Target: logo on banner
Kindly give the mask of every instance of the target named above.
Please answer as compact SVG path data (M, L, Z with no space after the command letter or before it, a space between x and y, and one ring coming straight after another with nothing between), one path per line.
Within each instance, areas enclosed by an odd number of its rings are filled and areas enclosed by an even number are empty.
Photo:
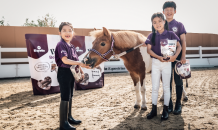
M52 56L55 52L55 50L54 49L50 49Z
M34 67L36 71L41 72L45 72L49 70L50 66L50 64L46 62L40 62L36 64L35 65Z
M52 55L49 56L50 59L55 59L54 53L55 55L55 49L50 49Z
M76 52L83 52L83 50L82 50L78 47L76 47Z
M125 67L104 67L104 70L107 71L115 71L113 70L118 71L127 71Z
M34 49L34 52L39 52L37 53L41 52L45 52L45 50L40 48L42 47L41 46L37 46L37 49Z

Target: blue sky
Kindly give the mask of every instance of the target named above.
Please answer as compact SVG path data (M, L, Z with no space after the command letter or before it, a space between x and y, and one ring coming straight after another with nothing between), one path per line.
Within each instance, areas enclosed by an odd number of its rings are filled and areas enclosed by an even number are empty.
M101 0L0 0L0 19L3 15L6 21L12 26L20 26L24 24L26 17L34 21L48 13L54 16L57 21L56 26L58 26L61 22L66 21L71 22L75 28L99 28L106 27L110 29L141 30L151 30L151 23L150 19L152 14L156 12L162 12L162 5L167 0ZM177 12L175 16L175 19L182 22L186 28L187 32L198 33L211 33L218 34L218 14L217 16L218 8L218 0L174 0L177 5Z

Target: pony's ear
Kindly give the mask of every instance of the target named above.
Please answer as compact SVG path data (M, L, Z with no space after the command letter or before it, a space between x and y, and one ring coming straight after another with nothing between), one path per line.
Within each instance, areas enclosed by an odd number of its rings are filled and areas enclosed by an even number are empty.
M95 31L98 29L94 28Z
M110 36L110 34L109 30L104 27L103 28L103 34L106 36Z

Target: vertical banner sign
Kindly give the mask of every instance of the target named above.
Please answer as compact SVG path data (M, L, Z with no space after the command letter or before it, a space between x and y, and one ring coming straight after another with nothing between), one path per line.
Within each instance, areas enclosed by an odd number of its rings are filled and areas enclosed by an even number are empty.
M99 65L100 66L94 69L89 69L83 68L84 76L85 80L81 83L77 83L75 89L77 90L81 90L95 88L100 88L104 86L104 63L103 63ZM75 46L77 53L79 57L80 62L92 47L92 42L94 39L92 37L88 36L76 36L72 39L71 44L73 44Z
M55 62L55 49L57 44L60 40L60 36L58 35L35 34L26 34L25 36L28 56L31 79L33 90L34 95L42 95L56 93L60 92L59 84L57 80L57 74L58 68ZM103 87L104 79L104 74L103 70L104 66L102 63L99 68L93 69L83 69L83 70L85 74L86 82L76 84L76 89L81 89L98 88ZM73 44L75 47L80 60L82 60L85 55L92 46L91 42L92 43L93 39L91 37L83 36L77 36L72 39L71 44Z

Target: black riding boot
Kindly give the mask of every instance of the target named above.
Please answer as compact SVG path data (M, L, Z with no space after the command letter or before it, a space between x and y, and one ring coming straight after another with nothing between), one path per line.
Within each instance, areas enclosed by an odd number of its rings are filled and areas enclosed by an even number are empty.
M147 115L147 119L151 119L155 116L157 116L157 105L152 104L152 108L151 112Z
M181 101L177 101L179 102L176 102L175 107L173 114L177 115L182 113L182 110Z
M173 113L176 115L181 114L182 111L181 100L183 90L183 86L182 85L180 86L176 86L176 92L177 98L174 111Z
M76 128L70 125L67 119L68 119L68 112L69 102L67 101L61 101L60 104L59 116L60 120L60 130L76 130Z
M82 122L79 120L75 120L72 116L71 112L72 106L72 98L70 98L69 103L69 107L68 118L68 122L71 124L79 124Z
M173 110L173 105L172 98L170 98L170 100L168 108L168 113L171 113Z
M163 120L167 120L169 115L168 114L168 106L164 105L162 114L161 119Z

